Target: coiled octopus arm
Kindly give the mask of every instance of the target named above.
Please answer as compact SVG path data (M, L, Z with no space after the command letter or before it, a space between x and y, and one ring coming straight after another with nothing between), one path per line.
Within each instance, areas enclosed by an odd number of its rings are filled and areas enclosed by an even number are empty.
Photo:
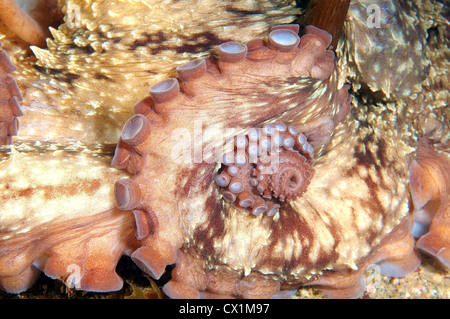
M0 49L0 145L7 145L12 143L12 137L18 134L19 123L17 118L23 115L20 107L20 103L23 99L21 94L15 81L9 73L15 72L16 68L11 62L5 51Z
M223 199L229 202L235 207L241 210L247 210L256 216L267 211L267 216L274 216L279 210L282 203L293 200L305 191L313 175L314 149L307 141L307 137L293 126L286 126L284 123L267 124L261 129L251 129L247 135L235 137L235 150L223 156L223 166L216 178L217 185L225 189L222 193Z
M164 288L171 297L198 297L201 291L248 297L270 296L279 292L279 283L269 280L267 290L253 289L267 281L250 276L239 280L239 271L208 276L202 266L190 259L189 255L197 255L208 263L219 264L228 257L220 257L233 241L227 241L225 219L244 218L243 224L267 218L268 223L305 191L314 172L314 158L329 141L335 127L345 118L349 111L349 98L346 85L338 91L334 71L334 52L326 50L332 37L326 32L311 26L306 28L306 34L299 39L297 24L272 28L268 42L258 38L247 43L227 42L218 47L219 60L213 57L195 61L177 67L178 79L171 78L150 87L150 96L135 105L135 115L125 123L112 163L113 167L125 169L134 176L128 179L120 179L115 186L116 203L120 209L132 211L135 218L137 238L146 243L131 254L132 259L145 271L155 278L160 278L169 264L176 264L176 270L171 281ZM227 261L230 267L250 271L246 263L256 261L237 258L239 252L230 247L232 260ZM235 147L219 157L205 150L220 149L226 139L235 140ZM264 158L275 154L279 164L275 171ZM202 141L207 147L197 155L195 151L195 141ZM184 274L184 263L193 265L195 274ZM198 287L187 287L188 278L199 278ZM225 241L223 246L217 244L218 252L214 252L213 244L216 239ZM190 147L192 143L194 148L193 158Z
M61 19L60 13L58 13L57 4L57 0L27 0L24 6L27 7L23 9L15 0L0 0L0 18L6 26L20 38L31 45L42 47L44 47L46 43L45 39L49 34L47 27L52 24L57 20Z

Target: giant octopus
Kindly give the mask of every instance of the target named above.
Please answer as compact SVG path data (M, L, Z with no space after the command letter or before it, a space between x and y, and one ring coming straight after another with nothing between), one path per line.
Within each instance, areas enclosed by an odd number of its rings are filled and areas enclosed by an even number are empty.
M193 37L172 38L152 22L152 32L137 27L161 8L141 1L126 7L117 0L106 9L102 2L60 1L66 23L50 31L54 39L47 39L47 48L31 47L38 60L27 54L10 34L1 41L21 73L17 72L3 50L0 54L2 88L1 136L4 144L14 142L1 161L0 288L15 294L31 286L41 271L80 290L103 292L121 289L123 282L114 270L121 255L128 255L144 271L157 280L170 270L170 279L162 289L172 298L238 297L251 298L288 297L300 287L313 286L329 297L359 297L366 289L364 274L373 264L384 275L400 278L418 269L421 260L418 250L435 257L447 270L450 265L449 147L448 142L448 37L440 3L429 2L421 6L399 2L382 3L381 18L389 28L369 28L363 21L368 2L351 2L342 40L332 42L333 27L317 21L303 28L291 23L298 12L291 3L275 4L268 2L262 7L233 8L230 3L213 9L229 13L228 22L211 16L206 23L199 16L211 6L192 12ZM185 1L173 2L173 34L189 32L189 26L177 24L177 10L186 9ZM81 22L77 29L69 28L68 11L78 7ZM265 35L260 27L252 28L258 18L250 9L271 20ZM150 55L165 65L149 68L142 60ZM241 14L246 16L241 28L233 24ZM384 43L384 50L366 43ZM403 38L405 45L392 44ZM113 158L114 137L118 139ZM398 76L388 78L393 69Z

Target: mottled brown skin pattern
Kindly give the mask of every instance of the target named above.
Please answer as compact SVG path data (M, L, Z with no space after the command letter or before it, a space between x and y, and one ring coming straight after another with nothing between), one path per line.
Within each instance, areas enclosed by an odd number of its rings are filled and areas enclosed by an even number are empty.
M0 234L0 288L17 293L30 286L42 269L46 274L80 290L105 291L120 289L122 282L114 270L120 255L129 254L146 271L156 278L161 276L167 264L175 264L171 281L163 288L172 297L213 297L217 296L270 297L304 284L318 286L328 297L356 297L365 290L363 275L369 265L377 264L384 275L402 276L414 270L419 262L411 233L413 209L431 220L428 233L419 240L417 247L448 265L448 156L433 150L432 144L440 151L449 150L442 133L448 115L443 108L434 108L448 85L445 73L429 79L419 98L400 102L396 105L355 102L348 116L347 89L339 89L329 52L321 57L322 46L314 47L313 54L297 51L279 52L282 46L271 44L267 51L258 39L248 45L250 53L244 61L207 60L208 77L194 67L194 73L181 72L181 94L174 91L152 90L151 96L135 106L135 112L144 116L125 126L113 164L136 176L116 184L115 197L120 208L133 210L126 213L111 207L113 181L127 173L107 169L108 155L74 151L72 144L62 149L51 145L30 153L13 153L14 161L2 162L2 200L8 199L2 207L14 205L31 213L10 218L2 210ZM228 136L245 132L250 127L259 127L267 122L280 121L295 125L305 132L314 147L316 174L303 197L285 204L278 215L256 218L225 204L214 182L219 166L203 163L190 164L175 161L172 152L180 135L173 136L174 128L185 128L192 141L199 141L193 122L205 118L203 126L234 126ZM84 81L72 71L57 69L59 59L50 59L52 53L36 50L43 64L57 62L49 67L35 66L41 74L57 80L71 94L74 85ZM80 40L58 48L69 57L94 58L97 39L87 45ZM166 40L161 33L156 32L131 41L130 50L141 50L153 40ZM71 201L81 203L59 211L56 219L50 221L44 207ZM179 47L162 45L145 50L161 54L160 47L178 53L204 47L201 43ZM213 130L203 136L204 142L217 142L224 134ZM63 176L67 179L55 186L26 172L57 179ZM303 58L317 67L304 73L296 68ZM448 62L439 53L432 61L436 71ZM90 84L94 80L110 82L110 78L94 69ZM320 40L313 36L302 43L327 43L326 36ZM33 76L23 72L25 88L33 83ZM415 155L418 135L427 136L431 142L421 142ZM45 104L46 97L30 94L29 99ZM30 210L28 206L43 200L42 210ZM408 202L408 166L413 200ZM56 32L55 37L65 40L64 32ZM24 188L22 176L30 177ZM55 93L50 90L42 91L50 97ZM226 105L221 114L218 105Z
M414 225L411 230L414 237L418 238L417 248L422 251L435 257L447 270L450 263L448 252L450 232L448 228L449 218L448 210L449 182L449 116L448 99L449 39L445 32L449 23L447 18L448 5L435 1L377 1L367 0L351 3L349 11L349 17L346 23L346 35L347 41L342 43L346 48L340 59L340 69L349 74L355 84L355 91L359 89L358 119L370 125L367 121L368 116L386 117L385 131L402 131L402 147L412 159L407 159L411 194L411 206L414 211ZM362 17L371 3L382 7L380 28L370 28ZM379 120L373 122L372 126L377 128Z
M401 139L394 131L390 136L375 135L369 123L360 121L351 113L348 117L349 101L345 86L338 90L334 65L325 48L330 42L325 33L309 31L303 36L298 47L287 49L273 43L248 42L248 56L237 58L219 54L220 60L207 59L207 70L198 68L192 77L180 80L180 93L173 79L150 88L151 96L136 107L139 112L126 123L113 162L114 166L128 169L136 176L116 182L116 199L120 209L138 211L137 226L150 224L141 220L148 215L153 226L147 234L146 243L131 255L136 263L155 278L160 277L166 265L175 263L171 281L163 289L170 297L190 297L236 296L249 298L272 297L287 289L291 289L303 284L315 284L331 297L356 297L365 290L362 275L369 265L377 262L386 274L393 269L401 276L416 269L420 262L415 251L412 235L407 231L411 217L408 205L407 163L399 160L399 154L386 153ZM307 136L315 151L315 174L307 190L300 198L283 204L275 216L254 216L233 207L222 199L214 180L220 166L215 163L174 163L173 150L177 145L171 132L178 128L184 128L190 139L183 142L188 145L202 138L191 123L196 119L205 119L203 143L222 144L223 131L213 130L208 135L206 127L232 128L227 134L235 135L268 122L284 122L295 126ZM312 74L320 68L317 78Z
M111 168L110 164L122 125L132 112L130 106L147 94L150 83L172 71L173 66L189 60L192 55L202 56L213 46L229 39L231 34L242 39L251 39L266 31L267 24L290 23L298 11L293 5L294 1L248 1L244 3L199 1L132 1L59 0L58 5L64 15L64 23L49 30L51 34L43 48L32 47L11 30L2 22L0 28L3 47L17 68L14 77L23 95L21 127L13 147L0 150L0 190L2 202L0 210L0 289L14 293L26 290L36 279L40 271L77 289L92 291L112 291L122 288L122 281L115 272L116 263L122 255L130 254L143 244L135 238L145 234L135 233L134 215L122 213L115 208L113 194L115 180L127 176L127 172ZM28 13L46 27L53 22L46 19L50 11L36 6L37 11ZM1 113L10 119L10 109L2 106ZM140 225L152 226L150 219L145 218ZM31 29L25 27L20 30L30 34ZM11 17L23 22L22 15ZM186 7L199 7L187 13ZM50 1L36 1L47 6ZM3 57L0 66L5 66Z
M180 1L144 0L134 1L130 6L129 1L121 0L111 2L91 0L59 0L59 6L63 11L65 23L49 29L51 33L44 47L26 46L23 50L19 50L16 39L5 30L0 31L7 35L5 45L10 51L18 69L16 80L23 94L26 113L21 122L21 140L32 143L37 140L55 143L71 144L77 141L87 145L109 144L115 146L119 137L121 127L132 114L131 106L148 94L148 87L157 81L170 75L176 65L186 62L192 58L203 56L214 46L232 39L231 34L247 41L260 35L272 24L289 23L294 20L297 10L290 0L237 2L233 1ZM37 0L45 3L49 1Z
M11 62L5 51L0 49L0 145L11 144L13 136L17 135L19 124L17 117L23 116L23 114L20 108L20 103L23 99L21 94L13 77L8 74L16 71L16 67Z

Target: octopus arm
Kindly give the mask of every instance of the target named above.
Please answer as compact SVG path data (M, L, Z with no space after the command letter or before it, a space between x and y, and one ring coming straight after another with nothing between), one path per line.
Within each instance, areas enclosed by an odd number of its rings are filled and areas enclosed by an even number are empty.
M420 237L417 243L417 247L423 251L434 256L446 267L450 267L450 163L450 159L446 153L439 153L434 150L430 141L426 138L421 138L418 144L417 155L410 167L410 182L411 192L415 210L415 226L413 229L413 233L416 237Z
M13 136L17 135L19 124L17 117L23 116L20 106L20 102L23 100L22 96L14 79L9 73L16 71L16 67L12 63L4 50L0 50L0 145L11 144Z
M49 15L46 11L50 5L46 3L48 1L35 1L22 2L23 4L28 10L23 10L18 2L14 0L2 0L0 3L0 19L19 37L26 42L32 45L41 46L41 47L45 45L45 39L47 34L45 28L26 12L31 12L34 16L49 17L53 17L53 15ZM48 2L55 5L55 1L53 0Z
M292 22L299 11L292 0L270 1L188 1L146 0L132 1L120 0L111 2L78 0L58 1L65 22L57 25L49 21L44 25L51 25L46 47L28 46L17 39L1 25L1 32L7 35L4 46L18 70L15 78L24 97L24 104L27 114L21 121L20 141L42 140L66 144L79 141L85 144L116 144L123 124L133 114L130 104L134 104L148 94L148 87L151 82L166 78L174 66L184 63L195 57L204 57L211 47L230 39L232 35L246 41L265 33L267 25ZM35 10L25 10L37 21L41 18L57 17L61 15L53 5L46 10L47 14L40 14L41 9ZM42 0L21 0L28 4L37 3L49 4L54 1Z
M109 167L107 158L101 158L86 151L81 153L49 150L38 152L17 151L13 150L9 159L1 161L1 196L2 206L0 210L0 287L5 291L17 293L27 289L42 271L49 277L61 279L70 286L89 291L108 291L117 290L122 287L122 281L114 271L120 257L128 251L128 247L136 241L134 229L134 220L131 215L121 213L114 205L112 182L123 174Z
M163 287L168 296L189 298L221 296L238 296L248 298L270 297L303 284L316 284L326 291L336 291L329 296L352 297L361 295L362 275L370 264L378 263L383 271L401 276L416 269L420 261L415 253L412 236L408 231L407 188L401 173L405 166L386 165L385 150L395 144L395 138L372 137L349 115L348 86L338 87L333 56L326 48L330 40L329 34L311 26L300 39L290 25L288 29L273 28L267 41L256 39L247 43L227 42L218 47L218 57L192 61L177 68L178 78L169 78L151 87L149 96L134 106L135 114L125 123L112 163L114 167L128 170L134 176L116 181L115 194L118 207L126 211L133 210L139 235L145 243L131 255L142 269L156 278L160 277L166 265L175 264L171 280ZM275 182L270 191L256 188L261 199L250 186L258 185L254 180L246 178L251 170L245 170L251 151L248 147L242 159L235 158L235 165L244 165L240 170L223 164L219 158L203 153L202 144L218 150L227 138L236 138L237 146L257 138L248 130L260 126L267 131L276 128L290 133L309 151L303 150L306 160L299 158L299 170L307 172L308 180L301 192L282 197ZM292 186L300 175L286 180ZM196 156L196 141L203 141ZM263 198L268 206L259 211ZM282 137L289 141L290 135L283 133ZM394 195L387 190L398 188ZM315 174L309 167L314 163Z

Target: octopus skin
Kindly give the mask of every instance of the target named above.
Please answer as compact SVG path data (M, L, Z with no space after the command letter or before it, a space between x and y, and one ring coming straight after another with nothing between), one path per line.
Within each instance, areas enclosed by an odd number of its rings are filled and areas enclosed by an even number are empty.
M41 271L78 289L93 291L108 291L120 289L122 282L114 271L119 257L135 250L134 221L133 217L116 213L113 194L114 181L127 174L110 167L111 158L121 127L132 111L128 105L144 97L150 79L168 74L173 64L179 64L192 57L204 55L211 46L228 39L230 30L242 39L250 39L265 33L266 23L291 23L297 10L290 1L264 1L240 3L222 1L211 13L209 1L177 3L170 7L172 20L165 19L167 11L159 2L137 1L130 5L128 1L103 2L83 1L59 1L58 5L64 14L65 23L56 28L49 28L52 38L47 38L47 48L29 47L4 26L0 25L3 48L17 68L13 75L23 96L21 130L13 146L1 149L1 180L2 206L0 220L0 278L2 289L11 292L25 291L33 282ZM73 9L79 8L81 25L71 28ZM186 20L185 4L199 7L191 12L191 20ZM48 26L39 8L37 16L30 13L41 24ZM183 20L187 28L181 40L177 36ZM122 99L103 92L121 92ZM12 68L5 64L2 51L2 67ZM216 27L206 25L214 19ZM234 26L227 26L230 20L235 20ZM93 53L93 47L103 49ZM194 48L189 52L183 52L187 48ZM126 81L130 87L123 86Z
M350 76L355 78L357 82L367 86L374 92L382 92L387 98L399 100L420 90L420 84L426 79L430 67L429 60L426 56L426 30L428 26L418 20L423 14L424 5L414 1L382 1L364 0L351 2L345 30L347 40L344 44L347 57L346 62L348 69L354 69ZM379 16L378 26L373 26L375 13ZM374 6L379 10L374 12L368 9Z
M74 146L23 144L12 150L7 161L2 163L2 171L11 172L11 180L2 186L3 202L34 210L37 203L56 204L69 200L67 205L58 210L59 217L54 221L44 206L31 217L17 211L13 217L2 211L0 286L6 291L19 292L29 286L41 270L51 277L63 279L68 285L82 290L107 291L119 289L123 283L115 272L115 265L122 254L131 255L135 262L155 278L161 276L166 264L175 264L171 281L163 288L171 297L226 296L257 297L280 296L280 291L289 291L301 285L314 285L331 297L356 297L364 291L363 273L372 264L377 264L384 274L402 276L418 267L418 258L409 229L413 226L411 206L408 202L408 166L410 170L416 217L421 206L425 219L432 220L429 232L439 238L418 247L439 257L445 265L445 250L448 231L442 227L448 219L448 188L442 178L448 170L445 152L445 142L435 118L427 116L413 128L432 140L422 139L415 161L410 165L416 140L394 130L390 123L366 115L377 114L379 119L390 115L408 123L402 111L354 102L349 115L347 86L342 86L344 70L339 78L329 58L319 59L314 70L283 70L267 67L276 61L295 65L290 58L300 63L309 56L298 54L299 49L283 52L286 48L271 37L267 44L258 39L247 44L247 55L243 61L219 50L219 56L196 61L178 69L180 91L160 91L175 83L173 79L152 87L151 95L135 105L135 116L125 125L112 164L127 171L108 168L106 150ZM298 128L314 151L313 175L301 197L283 202L276 198L266 199L279 202L280 208L274 215L268 210L256 216L248 208L238 207L222 197L224 190L213 177L224 171L226 165L209 160L205 163L195 161L186 163L170 156L175 144L180 151L186 150L175 138L190 136L193 144L197 141L195 120L207 118L203 145L217 145L217 133L229 126L228 136L248 136L250 128L264 129L268 124ZM263 108L252 94L233 95L241 82L246 83L248 65L261 66L248 73L255 76L274 71L268 96L286 93L291 101L301 101L295 106L281 104L289 110L282 114L271 105ZM329 37L311 27L304 43L322 42L319 52L323 52ZM313 229L297 243L283 230L294 231L296 225L302 230ZM231 103L228 111L238 107L245 112L230 112L220 118L216 104ZM230 76L218 85L222 89L226 85L229 99L224 99L221 91L212 85L222 73ZM56 181L44 178L48 165L33 167L33 163L48 163ZM437 182L428 184L428 193L424 195L419 185L430 176ZM205 91L214 101L195 104ZM336 226L338 236L330 239L328 223ZM14 171L40 172L26 175L20 181ZM321 252L335 240L337 249ZM409 106L420 103L418 99L398 104ZM281 151L302 152L297 146ZM285 83L286 74L295 75L291 82ZM111 205L114 197L120 209L129 211L121 211ZM70 200L83 204L74 210ZM283 102L282 98L272 98L271 103ZM298 94L284 88L300 88ZM322 204L324 193L331 201ZM232 103L236 97L246 105ZM206 81L214 70L214 81ZM314 110L316 100L324 102ZM261 108L273 112L261 115ZM296 252L299 258L289 264ZM60 163L71 163L68 170ZM32 140L29 134L24 134L25 139ZM392 153L393 144L399 151ZM130 173L132 179L122 179ZM434 85L430 82L424 92ZM430 144L440 149L437 153ZM250 122L239 121L250 118Z
M139 238L145 238L145 244L130 255L134 261L154 278L160 278L168 264L175 264L171 279L162 289L171 297L195 298L200 297L225 296L253 298L272 297L301 285L316 285L331 297L356 297L365 290L361 275L370 264L378 264L383 272L395 276L402 276L416 269L420 262L409 227L413 221L408 206L407 166L386 151L398 142L400 136L373 136L348 115L350 99L345 85L339 89L333 54L325 49L331 41L330 34L310 26L300 40L291 30L276 29L270 34L268 43L258 40L244 44L226 43L218 51L219 58L193 62L178 68L179 80L171 78L150 87L150 96L135 106L135 115L125 124L113 161L113 166L125 169L135 175L130 179L121 179L115 185L116 202L120 209L134 211ZM239 204L233 205L214 177L224 168L213 161L186 161L185 154L172 153L178 148L176 137L168 140L167 135L183 127L182 143L189 146L192 141L201 141L214 149L222 145L222 139L232 138L265 124L284 123L304 134L314 151L314 176L301 196L282 202L275 213L250 212ZM205 118L209 120L196 130L194 122ZM230 183L227 190L239 194ZM171 194L172 201L162 194ZM370 152L373 148L378 149L375 155ZM323 94L314 94L319 89ZM325 191L327 200L322 199Z
M449 233L445 228L447 218L448 204L449 139L448 77L449 55L447 29L449 24L446 12L447 8L438 2L429 1L423 3L416 1L380 2L365 1L351 3L346 28L346 36L352 40L344 43L345 48L339 63L339 69L358 81L351 83L361 92L366 92L368 87L372 92L369 101L360 101L357 108L364 110L357 115L364 122L366 114L375 109L392 109L400 126L391 125L391 130L396 129L407 133L402 137L406 144L415 149L416 155L409 168L411 195L414 208L414 226L411 231L414 237L418 238L417 247L421 251L433 256L447 268L450 260L446 256ZM380 5L382 12L382 24L393 26L389 28L369 28L360 17L369 5ZM387 49L382 52L372 52L382 46ZM385 70L398 70L394 76ZM439 236L435 231L437 225L441 225ZM397 45L399 38L410 38ZM390 66L387 68L380 68L380 64ZM435 227L430 228L430 224L433 219ZM407 57L398 59L399 55Z
M430 201L427 212L429 220L433 219L438 226L430 227L430 232L418 241L417 248L435 256L447 267L448 230L446 226L448 218L448 155L434 151L429 142L423 142L426 138L420 139L416 158L411 164L409 177L407 168L411 162L411 146L406 143L400 131L396 133L389 122L385 123L375 120L367 124L367 118L359 118L361 111L356 111L353 120L344 121L360 138L353 138L355 145L346 150L339 152L339 157L349 153L353 158L345 176L332 176L330 185L355 174L362 184L354 183L358 190L366 188L366 193L352 203L362 202L358 212L367 211L385 212L386 215L379 216L384 224L389 217L396 219L397 223L389 230L380 229L380 233L384 233L385 237L379 240L370 254L358 259L357 264L323 266L322 271L311 270L300 279L303 269L294 275L282 273L280 269L260 270L257 266L271 264L265 260L260 261L261 256L273 256L273 251L269 254L260 253L265 249L255 245L257 252L250 256L246 255L232 256L226 254L228 249L234 253L242 246L247 254L253 247L251 243L245 244L253 238L259 240L257 231L253 232L254 224L240 220L231 222L226 218L236 218L228 213L220 213L216 220L208 217L206 222L198 224L199 229L192 230L191 238L182 244L175 257L174 248L169 246L169 251L154 252L153 248L142 247L131 256L147 272L158 278L166 262L175 263L172 279L163 289L171 297L210 297L216 295L254 297L265 297L278 295L280 287L285 288L299 283L316 285L330 297L352 297L360 295L364 290L362 275L369 265L376 264L380 267L381 272L389 276L401 277L415 270L420 262L413 237L410 232L413 227L413 215L417 218L420 208ZM149 172L140 173L147 168L144 160L141 168L123 163L126 157L133 163L133 148L120 143L114 159L120 159L120 166L129 169L136 175L132 181L122 180L116 184L116 195L120 207L139 209L135 212L137 228L142 222L142 215L149 214L153 222L158 219L158 208L154 209L153 204L161 201L149 194L158 193L148 191L151 187L143 176ZM336 144L330 148L319 158L345 169L345 160L339 161L333 153L341 147L342 140L333 136ZM226 204L236 200L222 194L226 206L208 208L212 210L230 210L234 213L245 212L240 206ZM134 109L140 110L144 103L149 108L165 110L154 98L148 98ZM139 131L131 121L123 128L126 136L132 131L134 136ZM400 185L406 185L410 177L414 209L408 204L409 188ZM434 142L438 145L446 141L445 135L449 131L441 128L441 139ZM430 190L425 192L420 185L433 178L437 183L429 182ZM380 118L386 109L369 109ZM413 106L415 101L402 101L398 106ZM283 285L282 277L292 275L295 279L289 278L289 284ZM185 217L184 206L179 207L179 201L175 210L182 211L180 219ZM151 136L151 128L144 129L144 125L139 125L147 136ZM281 245L281 250L283 257L294 248L287 249ZM233 238L233 248L226 247L228 242L224 238ZM270 280L275 273L280 276L275 283ZM177 110L184 104L171 95L176 100ZM195 194L191 187L181 183L185 188L189 187L189 195ZM220 61L219 68L222 74L228 74L226 67L220 68ZM413 116L422 110L415 109L407 116ZM189 224L200 217L192 217L188 215ZM139 148L137 153L146 153L147 144L143 149ZM351 144L352 136L346 136L346 142ZM387 189L395 189L395 193L386 194ZM161 240L157 234L152 234L157 242ZM338 125L334 134L346 134L339 131ZM393 149L394 145L398 148L397 152L387 152ZM372 200L363 200L367 193ZM283 214L283 207L279 209L280 219ZM427 162L420 168L418 162ZM342 203L333 207L346 207ZM341 212L333 216L344 217ZM440 121L434 121L434 125L439 126ZM246 214L247 218L255 218L250 214ZM241 230L244 238L238 238ZM150 157L158 156L152 151ZM208 213L206 205L202 212ZM421 131L427 136L431 132ZM399 119L403 116L394 112ZM189 203L196 203L193 197ZM313 177L311 188L316 180ZM302 197L308 196L308 190ZM142 200L143 189L146 190ZM241 66L235 69L246 69ZM384 135L379 132L390 132ZM146 195L151 199L149 204ZM147 114L152 117L151 110ZM431 171L425 167L431 166ZM206 192L204 187L200 192ZM334 169L327 169L328 173ZM373 228L374 223L369 222ZM118 161L112 162L117 165Z
M23 99L21 94L13 77L9 73L13 72L17 69L12 65L9 58L4 50L0 50L0 145L11 144L13 136L17 135L19 123L17 118L23 115L20 107L20 103Z
M57 27L52 27L51 21L46 23L49 34L44 47L32 46L17 46L15 37L10 36L11 30L2 31L6 35L4 47L10 49L9 55L17 67L16 80L24 98L23 108L26 115L21 121L21 141L32 143L38 140L42 143L69 144L78 142L87 145L116 145L121 127L132 114L130 106L141 100L152 83L169 76L175 66L205 55L211 47L232 39L230 33L246 41L260 36L273 24L291 23L299 11L292 5L293 1L251 1L247 2L223 1L218 4L211 0L193 1L159 1L139 0L130 5L128 1L59 0L58 5L64 15L64 22Z
M410 166L410 179L411 193L415 208L415 227L412 231L415 237L420 237L417 243L417 247L421 250L436 257L446 268L450 267L449 237L450 205L450 187L449 183L450 177L450 159L444 154L439 153L434 150L429 139L424 138L419 141L417 156Z

